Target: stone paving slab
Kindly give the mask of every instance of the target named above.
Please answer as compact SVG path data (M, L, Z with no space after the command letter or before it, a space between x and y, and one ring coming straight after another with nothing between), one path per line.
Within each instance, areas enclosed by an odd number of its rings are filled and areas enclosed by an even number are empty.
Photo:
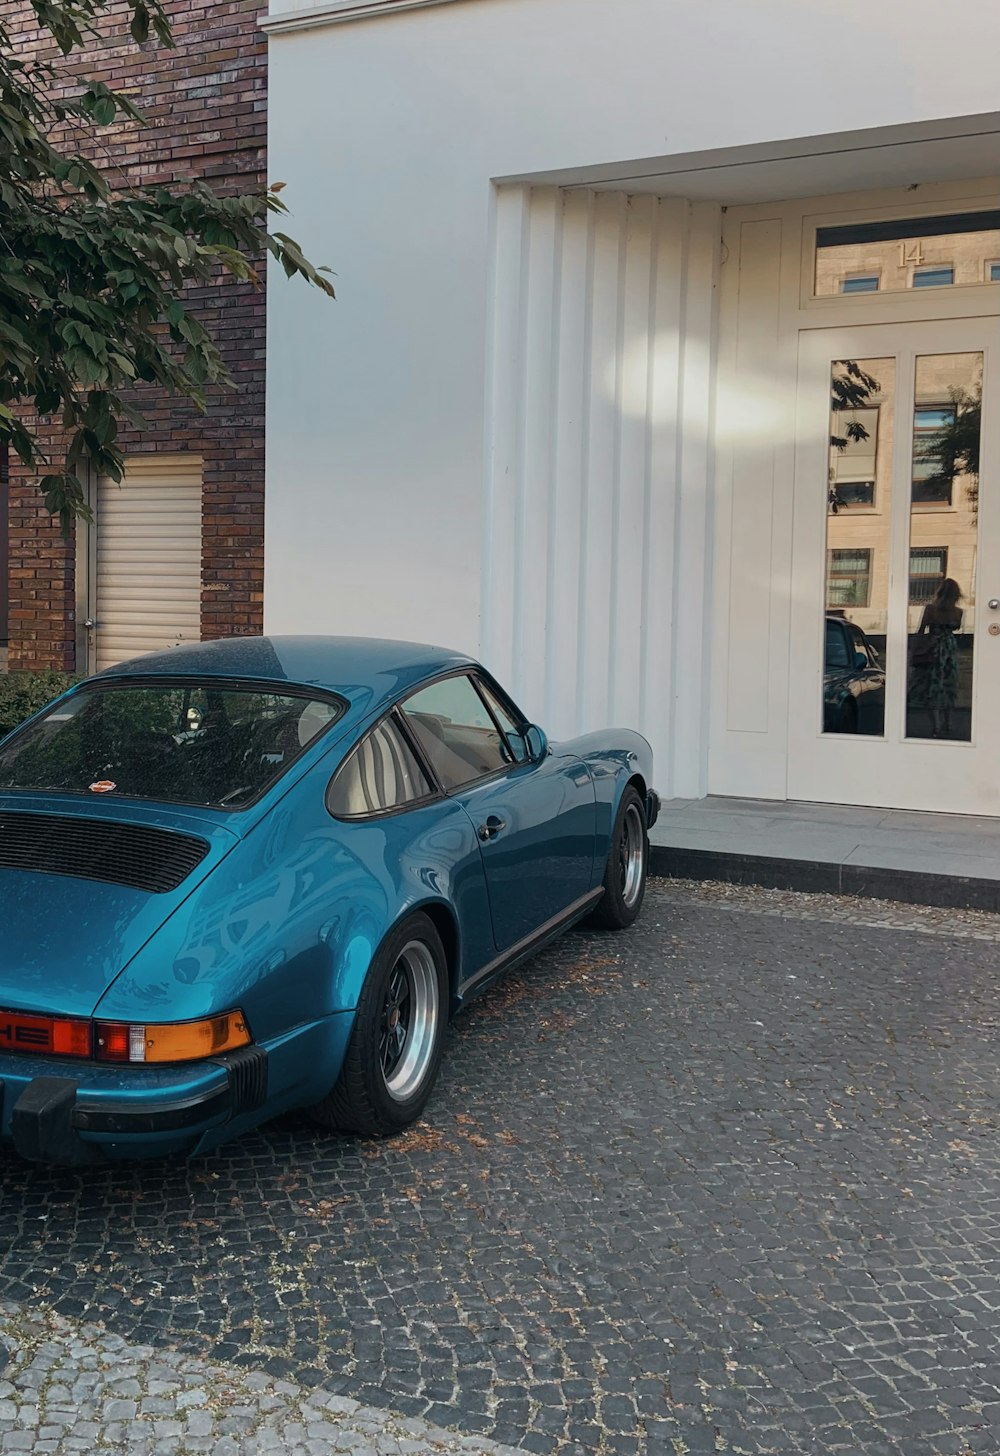
M620 1456L998 1456L1000 1437L1000 920L996 916L688 883L652 883L641 921L623 936L578 931L500 982L454 1024L441 1080L422 1123L389 1143L330 1138L299 1118L285 1118L199 1161L57 1171L0 1157L0 1295L18 1306L96 1325L134 1346L332 1395L527 1452Z
M678 879L714 880L865 897L878 894L889 900L1000 912L1000 819L950 814L925 814L852 806L711 797L700 800L666 800L650 836L652 872Z
M133 1456L300 1456L480 1456L517 1456L513 1449L476 1436L464 1436L324 1391L149 1346L133 1345L97 1327L0 1301L0 1451L75 1456L118 1451Z

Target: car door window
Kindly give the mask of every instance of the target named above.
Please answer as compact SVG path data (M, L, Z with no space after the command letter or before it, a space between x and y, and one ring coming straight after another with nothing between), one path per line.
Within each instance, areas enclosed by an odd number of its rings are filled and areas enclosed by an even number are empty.
M415 755L391 719L386 719L366 735L337 772L328 790L327 808L337 818L360 818L397 810L432 795L433 789Z
M488 708L468 676L458 675L436 682L414 694L401 707L418 741L445 789L452 790L510 766L513 756L498 731Z

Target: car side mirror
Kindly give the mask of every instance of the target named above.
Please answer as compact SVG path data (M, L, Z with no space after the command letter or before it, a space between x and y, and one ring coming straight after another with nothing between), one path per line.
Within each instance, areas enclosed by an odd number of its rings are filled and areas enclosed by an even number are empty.
M869 664L868 658L865 652L856 649L854 656L854 667L859 670L864 670L868 668Z
M548 740L543 730L535 725L529 725L524 731L523 735L529 760L533 762L539 762L544 758L548 750Z

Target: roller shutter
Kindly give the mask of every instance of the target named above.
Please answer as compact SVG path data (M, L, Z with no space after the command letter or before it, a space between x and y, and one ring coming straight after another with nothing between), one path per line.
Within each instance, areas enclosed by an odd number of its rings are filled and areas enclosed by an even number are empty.
M96 666L98 671L134 656L200 640L202 525L202 463L198 457L150 455L126 461L126 480L121 486L108 479L100 480L96 507Z

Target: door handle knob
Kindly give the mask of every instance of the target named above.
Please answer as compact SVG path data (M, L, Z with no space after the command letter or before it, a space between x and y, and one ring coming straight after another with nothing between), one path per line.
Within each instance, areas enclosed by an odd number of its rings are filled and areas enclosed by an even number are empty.
M481 841L485 842L490 840L506 828L506 822L496 816L492 815L487 817L487 820L478 827L478 834Z
M88 616L82 623L83 628L89 630L96 628L97 624L96 620Z
M1000 599L996 598L991 598L988 602L988 606L990 610L995 611L1000 610Z

